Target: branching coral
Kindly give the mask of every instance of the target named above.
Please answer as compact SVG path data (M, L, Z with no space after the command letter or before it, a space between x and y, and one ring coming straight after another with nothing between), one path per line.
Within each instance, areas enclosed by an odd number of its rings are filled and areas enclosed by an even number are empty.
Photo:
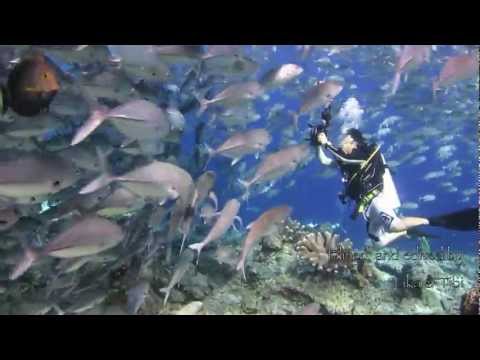
M295 248L298 253L299 257L308 261L314 266L320 270L323 270L327 272L336 272L340 270L352 269L354 264L354 257L351 240L347 239L340 242L340 236L326 231L322 231L318 232L310 232L303 236L297 243Z
M284 242L296 243L309 233L309 228L308 230L306 226L295 220L287 220L287 221L280 234Z

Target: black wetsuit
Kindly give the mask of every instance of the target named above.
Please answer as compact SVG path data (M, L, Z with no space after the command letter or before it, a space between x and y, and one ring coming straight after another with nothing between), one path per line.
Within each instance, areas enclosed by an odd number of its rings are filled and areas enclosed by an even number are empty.
M345 184L345 188L343 198L347 197L353 200L358 204L362 197L371 191L375 189L382 191L383 187L383 175L386 168L379 150L369 161L367 165L360 171L361 164L357 163L351 163L345 162L335 156L335 159L341 170ZM363 148L357 149L351 154L345 154L342 150L334 148L333 146L326 146L330 151L348 160L367 160L376 149L376 145L372 144Z

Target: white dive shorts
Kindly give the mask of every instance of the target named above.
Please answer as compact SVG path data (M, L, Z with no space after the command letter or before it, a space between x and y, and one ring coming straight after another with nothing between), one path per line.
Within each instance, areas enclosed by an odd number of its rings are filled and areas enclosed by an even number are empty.
M373 239L376 244L382 246L403 234L404 233L394 233L390 232L391 223L398 218L396 211L400 204L394 183L391 178L390 172L386 169L384 177L384 188L382 192L373 199L367 208L364 213L364 217L367 222L367 230L369 237Z

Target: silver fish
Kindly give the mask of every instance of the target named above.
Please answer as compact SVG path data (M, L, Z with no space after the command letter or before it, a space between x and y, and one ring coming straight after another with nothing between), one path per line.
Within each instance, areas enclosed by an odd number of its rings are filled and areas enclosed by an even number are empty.
M176 265L175 264L175 269L172 277L167 287L159 289L160 292L165 293L165 296L163 304L165 306L168 300L170 293L174 286L178 284L182 279L186 272L193 266L192 262L194 258L194 254L192 250L186 249L182 254L179 259Z
M80 194L87 194L108 185L113 182L120 182L123 186L136 195L145 198L157 199L160 204L170 199L174 200L179 197L186 196L193 187L193 180L188 172L177 166L166 162L155 161L147 165L140 167L120 176L116 176L107 174L103 174L92 181L80 190Z
M218 105L229 106L236 105L240 103L251 101L260 96L264 94L265 89L256 81L249 81L235 84L229 86L209 100L205 99L199 99L200 104L200 108L197 115L201 115L207 108L209 106L214 104Z
M292 208L287 206L277 206L266 211L258 218L246 227L249 231L245 239L240 257L236 269L237 271L241 271L246 282L245 267L245 261L256 241L262 237L275 234L280 226L292 212Z
M265 157L257 168L255 173L250 180L238 180L241 185L246 189L244 198L248 198L250 187L254 184L276 180L295 170L298 166L306 161L311 155L311 147L307 144L301 144L299 145L293 145L276 152L270 154Z
M150 287L149 283L146 281L141 281L127 291L127 296L128 300L127 305L128 313L131 315L135 315L144 303L149 291Z
M272 69L265 73L259 81L260 84L265 87L268 88L280 87L293 80L302 74L304 70L301 66L294 64L285 64L278 67Z
M202 242L196 243L189 245L189 248L197 252L197 265L202 249L210 243L217 240L221 238L233 224L237 216L241 203L236 199L232 199L226 202L224 207L221 211L214 225L208 234Z
M219 155L227 157L232 159L231 165L233 166L241 160L244 155L253 154L263 152L270 143L272 138L268 131L264 129L251 129L251 130L236 133L230 137L216 149L212 149L205 144L209 157L207 163L213 156Z
M9 276L10 280L15 280L27 271L40 257L49 256L63 258L72 258L96 254L111 248L120 243L124 239L124 234L121 228L116 224L100 217L92 216L87 216L78 220L70 227L58 235L40 250L36 250L26 247L23 258L19 261Z
M42 202L46 196L56 193L74 184L77 179L76 171L72 163L56 155L44 153L11 154L12 158L0 159L0 196L9 199L16 203L23 204L29 204Z

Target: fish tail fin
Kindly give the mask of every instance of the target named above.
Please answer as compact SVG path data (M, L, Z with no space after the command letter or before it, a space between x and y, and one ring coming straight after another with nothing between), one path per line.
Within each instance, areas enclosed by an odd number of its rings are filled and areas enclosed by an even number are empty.
M29 247L25 247L24 255L23 256L16 265L15 267L9 276L10 281L11 280L15 280L25 273L33 264L38 257L38 254L30 248Z
M214 155L215 154L215 150L208 145L209 144L204 143L203 145L204 153L208 154L207 155L207 159L204 166L204 170L207 167L211 159Z
M57 315L65 315L65 311L62 310L57 304L53 304L53 307L54 309L57 313Z
M194 95L199 103L200 106L198 110L196 115L199 116L200 116L206 111L209 104L209 100L206 99L201 97L199 94L194 94Z
M250 193L249 188L250 190L251 183L247 181L239 179L238 180L239 184L245 188L245 192L242 197L242 200L248 200Z
M159 292L164 293L165 293L165 297L163 302L163 306L167 306L166 305L168 301L169 295L170 297L171 288L167 287L159 289Z
M96 191L106 186L107 186L115 180L116 179L112 176L108 174L103 174L93 180L85 186L79 191L79 194L88 194Z
M242 276L246 283L247 280L246 278L245 267L245 262L243 258L239 261L239 262L236 267L236 271L240 271L242 272Z
M77 131L74 136L71 142L71 146L75 146L84 140L97 128L101 125L108 116L108 110L104 109L96 109L91 112L89 117Z
M115 177L110 174L110 168L108 164L108 157L111 152L105 152L97 146L96 151L101 171L101 175L96 178L82 188L79 192L79 194L88 194L96 191L108 185L115 180Z
M215 208L215 211L219 210L218 209L218 199L216 195L213 191L210 191L208 196L209 200L210 198L214 204Z
M182 241L179 253L179 257L182 254L185 243L185 241L187 236L186 232L185 234L182 234Z
M243 222L242 218L239 216L235 216L234 221L237 221L240 226L240 228L244 228L243 229L245 228Z
M200 243L195 243L188 246L191 249L197 252L197 255L196 264L198 267L199 258L204 245L203 246L203 242L198 242Z
M398 70L395 74L393 81L392 89L390 95L395 95L399 87L401 79L401 74Z

